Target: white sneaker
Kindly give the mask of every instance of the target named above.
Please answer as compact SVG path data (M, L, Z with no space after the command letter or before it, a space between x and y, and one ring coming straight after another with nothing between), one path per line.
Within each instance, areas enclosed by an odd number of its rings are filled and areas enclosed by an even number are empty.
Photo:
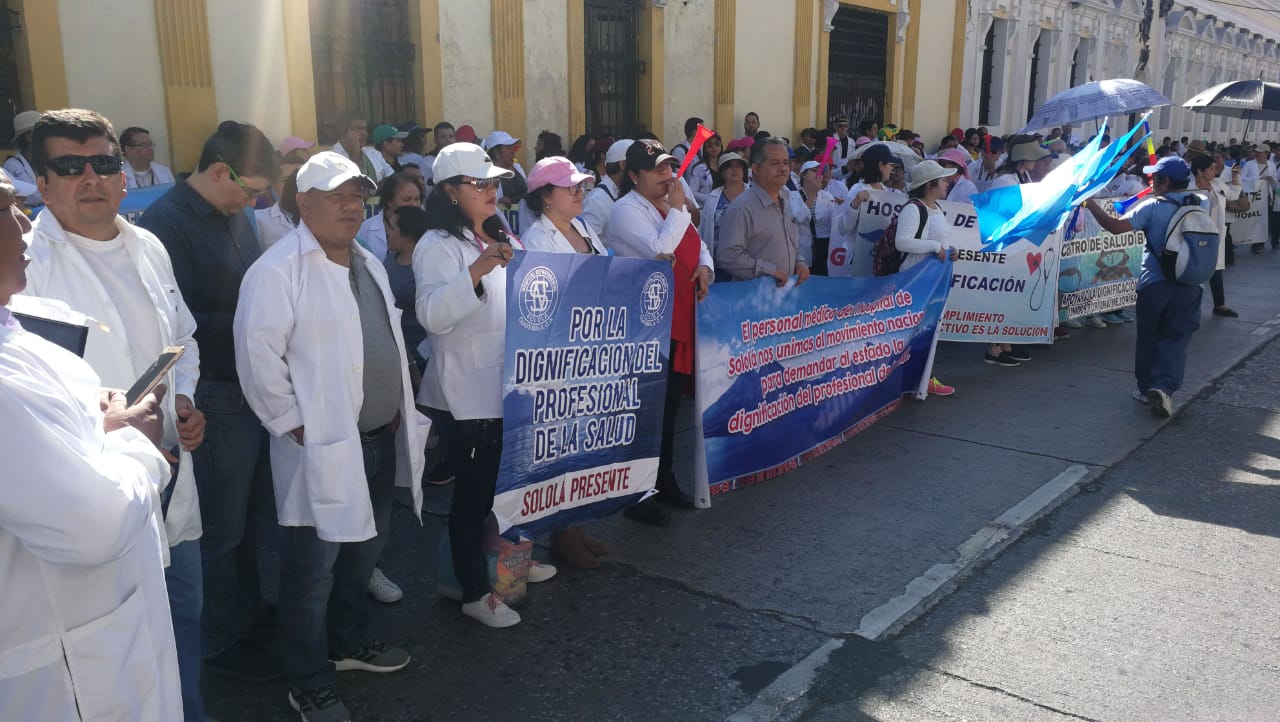
M500 596L491 592L474 602L463 603L461 607L463 614L470 617L491 628L504 628L514 626L522 620L519 614L505 605Z
M403 598L403 593L400 587L388 579L379 568L375 568L368 583L368 592L378 601L385 604L389 604L399 601Z
M1131 397L1136 401L1144 405L1148 405L1149 403L1148 399L1145 393L1140 390L1135 388L1132 392Z
M1107 325L1102 319L1095 315L1093 316L1088 316L1084 321L1091 327L1097 329L1103 329L1107 327Z
M1173 410L1172 402L1170 396L1162 390L1153 388L1147 391L1148 405L1154 415L1163 418L1168 418L1172 416Z
M555 566L548 564L539 563L535 561L530 563L527 575L527 581L530 583L538 583L548 581L556 575L557 571Z
M1083 324L1079 320L1075 319L1068 319L1060 323L1060 326L1067 328L1074 329L1083 329Z

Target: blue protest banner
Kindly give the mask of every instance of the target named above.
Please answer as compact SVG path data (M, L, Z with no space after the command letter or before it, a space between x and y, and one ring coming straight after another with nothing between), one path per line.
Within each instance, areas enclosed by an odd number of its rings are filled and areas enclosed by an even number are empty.
M129 188L121 203L119 214L132 223L136 223L149 205L173 188L174 184L170 183L142 188Z
M697 390L710 495L776 476L819 456L894 409L905 393L922 397L927 386L935 334L950 286L951 263L930 259L900 273L883 277L851 278L812 277L802 285L777 288L772 278L714 285L708 298L698 305Z
M616 512L648 495L656 481L667 376L674 285L670 262L557 253L519 252L507 267L508 306L504 376L504 417L503 450L493 509L499 518L530 533L551 530Z

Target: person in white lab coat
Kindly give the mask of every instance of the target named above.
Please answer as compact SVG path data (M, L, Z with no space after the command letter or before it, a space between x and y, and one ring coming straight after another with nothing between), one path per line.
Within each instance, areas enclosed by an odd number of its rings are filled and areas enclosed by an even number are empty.
M199 352L193 335L197 326L180 293L167 252L156 236L117 215L126 189L115 136L108 120L92 110L69 109L46 112L35 126L32 138L38 185L47 208L35 218L31 235L27 295L56 299L102 324L90 326L84 357L107 387L128 389L168 346L181 346L186 350L166 379L170 392L165 400L164 448L178 467L171 487L166 483L162 521L167 540L166 573L183 686L185 719L197 722L205 720L200 689L201 663L201 622L203 591L200 540L203 531L191 454L203 441L205 418L193 401L199 374ZM85 198L101 199L96 203L84 202Z
M160 505L160 486L170 478L170 466L157 448L162 436L161 388L127 409L120 391L104 392L94 371L80 358L22 329L5 306L25 285L25 218L12 207L13 187L4 178L0 219L0 417L6 420L0 435L0 457L7 465L0 477L0 577L5 583L0 598L0 660L10 660L0 665L0 720L179 720L183 718L178 668L163 571L163 541L154 508Z
M415 409L399 317L382 262L355 242L366 194L374 188L354 162L328 151L311 157L298 172L299 227L268 250L245 274L234 321L236 366L247 401L271 434L271 463L282 544L278 635L292 705L305 719L345 719L346 709L334 690L335 671L393 672L411 661L406 650L388 646L371 636L366 588L388 533L393 490L396 485L410 487L415 515L420 513L423 458L428 422Z
M449 538L454 572L461 590L442 588L442 595L460 599L462 613L489 627L504 628L520 623L520 616L491 591L484 550L485 526L493 505L502 446L503 404L502 398L507 306L505 268L514 253L502 230L497 204L500 180L515 172L495 165L481 147L460 141L443 149L434 162L436 185L426 204L431 228L418 243L413 256L417 317L428 335L430 355L418 400L448 426L447 441L456 472L449 522ZM545 581L556 573L552 565L533 565L528 581Z
M611 210L616 202L622 195L618 187L626 173L626 151L634 141L628 139L620 139L612 142L605 151L605 173L594 189L589 192L584 200L583 218L591 228L604 238L608 237Z
M119 137L119 143L125 158L123 169L127 188L141 188L175 183L175 177L171 169L155 161L155 147L148 130L134 125L122 131Z
M357 234L357 239L381 262L385 261L388 249L387 241L389 225L392 221L391 211L403 206L422 206L422 188L418 179L404 173L400 172L388 176L379 183L377 193L379 200L378 212L364 221Z

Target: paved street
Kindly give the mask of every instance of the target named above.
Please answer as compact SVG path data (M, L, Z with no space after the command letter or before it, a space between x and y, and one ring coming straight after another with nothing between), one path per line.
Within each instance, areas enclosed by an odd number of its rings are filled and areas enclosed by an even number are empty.
M936 375L959 389L956 397L910 404L850 442L787 476L715 499L712 510L675 513L672 528L655 530L618 518L591 527L614 551L596 572L569 572L533 590L520 625L510 630L484 630L434 594L441 517L429 515L421 528L406 509L398 509L383 569L406 590L404 602L384 608L377 625L385 640L406 646L416 659L406 671L385 676L345 672L338 689L359 719L704 720L1280 720L1280 629L1270 597L1280 585L1274 560L1280 555L1280 353L1279 251L1253 256L1246 251L1227 275L1227 299L1242 315L1234 320L1206 316L1194 343L1179 414L1163 425L1130 398L1133 327L1085 329L1015 370L985 366L978 346L943 344ZM219 720L294 720L281 683L253 685L206 679L210 715Z

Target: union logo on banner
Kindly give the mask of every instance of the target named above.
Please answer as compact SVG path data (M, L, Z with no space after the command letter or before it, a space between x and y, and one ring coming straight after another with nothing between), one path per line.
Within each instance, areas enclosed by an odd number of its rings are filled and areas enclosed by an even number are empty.
M667 279L664 274L655 272L647 278L641 294L641 307L640 320L646 326L651 327L662 320L669 295L669 288Z
M554 273L545 266L537 266L529 271L522 281L519 290L520 325L531 331L539 331L548 327L554 319L559 293L559 285Z

